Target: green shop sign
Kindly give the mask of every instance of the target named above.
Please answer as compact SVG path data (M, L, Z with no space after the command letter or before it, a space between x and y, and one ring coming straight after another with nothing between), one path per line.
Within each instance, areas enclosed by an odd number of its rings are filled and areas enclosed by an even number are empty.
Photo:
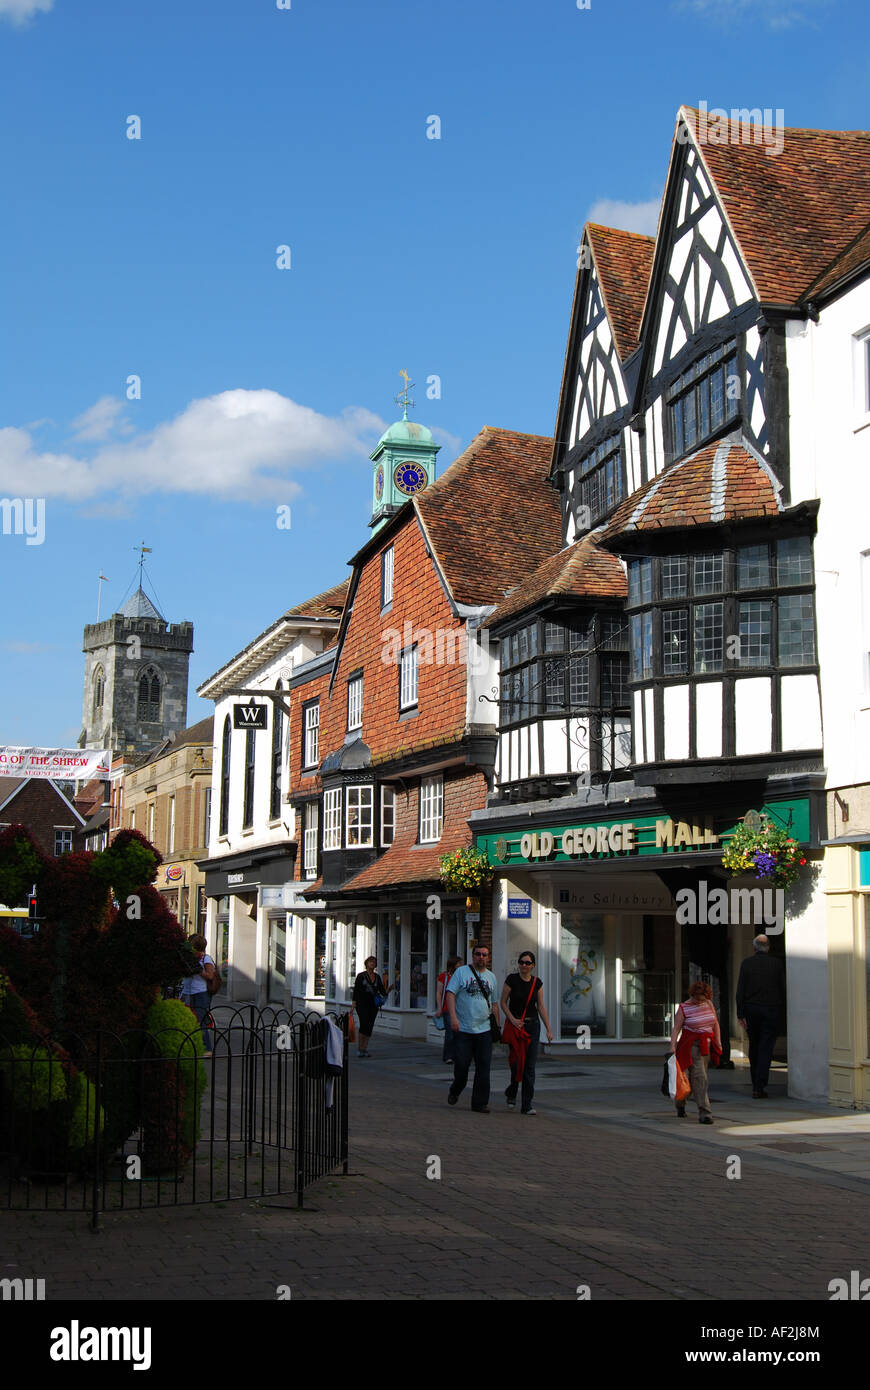
M693 820L676 820L661 814L589 822L578 825L560 825L523 832L517 830L497 835L478 835L475 841L476 847L486 853L489 863L495 867L522 867L546 863L574 863L586 861L621 860L678 855L723 849L741 821L716 819L701 816ZM808 797L790 801L771 803L761 807L775 826L785 829L802 845L810 839L810 809Z

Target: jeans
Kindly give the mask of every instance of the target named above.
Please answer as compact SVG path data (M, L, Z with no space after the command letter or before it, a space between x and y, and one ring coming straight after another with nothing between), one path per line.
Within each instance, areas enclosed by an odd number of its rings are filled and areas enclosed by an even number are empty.
M540 1038L540 1019L524 1021L524 1028L531 1038L526 1054L522 1080L522 1089L521 1108L524 1113L531 1108L534 1095L535 1068ZM511 1065L511 1080L505 1092L506 1097L511 1100L515 1100L519 1084L516 1079L516 1065Z
M473 1057L475 1068L471 1105L472 1110L482 1110L487 1106L490 1094L490 1073L492 1054L492 1035L488 1024L485 1032L475 1033L454 1032L454 1079L449 1093L458 1097L466 1086L471 1062Z
M183 1002L187 1003L196 1016L201 1028L204 1050L209 1053L212 1049L210 1037L210 1031L207 1025L207 1017L209 1010L209 1003L210 997L207 991L202 991L189 995L183 996Z
M749 1059L753 1090L763 1090L767 1086L770 1066L778 1032L780 1010L778 1006L746 1004L744 1013L749 1041Z
M449 1015L445 1015L445 1020L444 1039L442 1053L442 1059L445 1064L450 1064L454 1062L455 1058L455 1039L457 1035L452 1029L450 1025Z

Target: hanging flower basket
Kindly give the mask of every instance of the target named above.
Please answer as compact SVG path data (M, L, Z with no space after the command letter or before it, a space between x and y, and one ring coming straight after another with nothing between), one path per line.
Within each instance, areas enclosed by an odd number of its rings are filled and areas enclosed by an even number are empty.
M807 862L798 843L783 830L773 826L767 819L763 819L759 829L743 824L738 826L722 856L722 862L733 876L751 874L773 887L788 888L800 877L800 870Z
M492 880L494 873L485 853L470 847L466 847L444 855L440 857L441 880L447 890L476 897L481 889Z

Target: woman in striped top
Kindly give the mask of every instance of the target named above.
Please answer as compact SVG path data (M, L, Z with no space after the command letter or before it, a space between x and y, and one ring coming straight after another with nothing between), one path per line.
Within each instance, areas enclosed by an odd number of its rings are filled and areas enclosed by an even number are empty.
M689 998L678 1006L670 1041L671 1052L675 1052L680 1067L691 1075L692 1097L698 1107L700 1123L711 1124L713 1120L708 1094L707 1075L708 1062L712 1052L716 1066L722 1053L719 1022L712 1001L712 991L710 985L697 980L689 989ZM676 1103L677 1116L685 1117L685 1101Z

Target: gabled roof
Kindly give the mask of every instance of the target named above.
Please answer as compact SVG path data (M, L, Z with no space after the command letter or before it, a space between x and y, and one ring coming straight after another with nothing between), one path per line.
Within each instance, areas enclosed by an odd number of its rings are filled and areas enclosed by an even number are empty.
M558 547L562 538L558 494L547 481L553 444L552 438L485 426L459 458L414 500L414 507L454 603L477 606L495 603Z
M338 584L316 596L287 610L283 617L335 618L340 617L343 609L349 585L349 579L345 579Z
M638 346L641 323L655 248L655 238L587 222L585 230L591 247L593 259L619 356L623 362Z
M683 529L775 515L782 510L779 487L767 463L743 440L738 442L731 438L709 444L670 467L636 491L620 505L609 522L599 534L600 543L617 550L617 542L640 533L658 532L664 529Z
M707 138L695 144L713 181L762 303L792 305L805 301L810 289L866 227L870 205L870 131L824 131L790 127L775 133L782 136L782 149L751 142L755 128L728 120L728 143L718 141L727 127L713 124L713 112L707 113ZM699 131L700 113L692 107L681 107L691 130Z
M593 599L624 599L627 594L627 584L623 567L614 556L599 549L595 535L591 533L546 560L499 605L483 626L490 628L535 607L546 599L564 596Z
M75 816L81 826L85 826L86 820L53 780L41 778L28 778L0 777L0 814L4 811L22 789L29 783L35 783L39 785L48 785L63 804L65 809Z
M146 758L143 766L157 761L163 757L175 752L180 748L187 745L198 744L211 748L213 737L214 716L212 715L162 741Z

